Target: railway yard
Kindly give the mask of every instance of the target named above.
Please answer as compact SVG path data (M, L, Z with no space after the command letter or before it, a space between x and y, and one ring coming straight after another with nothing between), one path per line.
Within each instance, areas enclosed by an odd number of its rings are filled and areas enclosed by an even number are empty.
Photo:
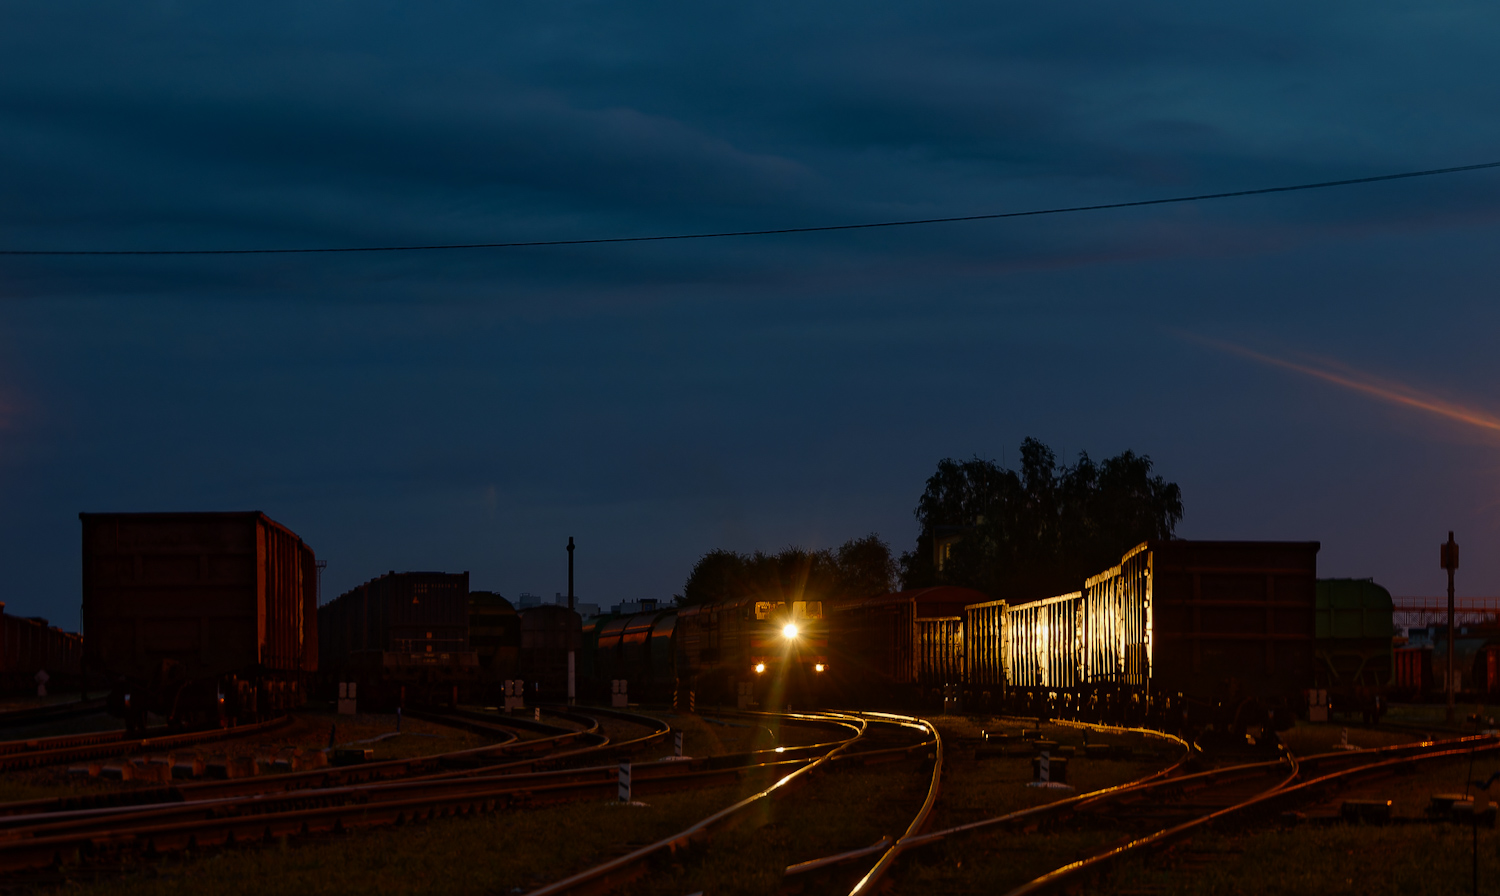
M471 591L467 573L388 572L321 603L313 552L295 533L258 512L222 514L84 514L86 638L28 623L12 677L43 661L76 698L11 699L0 711L0 883L4 892L630 894L1193 892L1446 892L1499 862L1488 786L1500 780L1500 736L1484 700L1492 680L1479 674L1495 654L1477 638L1463 656L1473 712L1453 722L1431 699L1435 647L1403 648L1415 685L1395 677L1390 594L1369 580L1317 579L1317 542L1145 541L1071 592L1007 600L948 584L834 602L798 588L758 591L711 602L636 606L584 617L566 604L515 607L495 592Z
M123 730L43 737L46 721L6 725L27 735L0 745L8 790L0 810L0 867L6 892L226 892L520 893L1066 892L1301 892L1310 885L1343 892L1447 892L1442 880L1468 879L1471 846L1497 872L1493 816L1481 799L1433 814L1434 798L1500 771L1500 738L1397 725L1375 728L1300 724L1282 738L1293 749L1208 751L1156 732L1011 717L833 712L774 713L554 706L510 715L483 707L412 709L399 724L393 714L342 716L310 708L248 727L129 738ZM628 803L619 794L620 764L628 761L633 786ZM1038 786L1038 755L1046 751L1052 786ZM1482 827L1456 820L1477 807ZM107 769L168 769L134 776Z

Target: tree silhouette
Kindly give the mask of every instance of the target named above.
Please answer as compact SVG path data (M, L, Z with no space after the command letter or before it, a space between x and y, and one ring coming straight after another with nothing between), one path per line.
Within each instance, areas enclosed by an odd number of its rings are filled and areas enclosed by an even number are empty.
M1073 466L1058 466L1053 450L1029 437L1021 445L1019 472L1000 467L991 460L940 461L914 511L921 528L916 549L901 556L903 587L911 588L937 584L956 584L979 589L995 597L1014 600L1043 597L1078 589L1084 579L1117 563L1122 553L1142 541L1171 538L1184 510L1179 486L1152 474L1151 458L1128 451L1097 464L1084 452ZM933 560L934 539L955 540L939 569Z
M885 593L893 589L899 570L888 545L875 534L845 542L835 550L810 551L796 547L788 547L773 555L758 551L748 555L720 549L707 552L696 563L677 598L679 606L755 596L777 601L813 600L837 603Z

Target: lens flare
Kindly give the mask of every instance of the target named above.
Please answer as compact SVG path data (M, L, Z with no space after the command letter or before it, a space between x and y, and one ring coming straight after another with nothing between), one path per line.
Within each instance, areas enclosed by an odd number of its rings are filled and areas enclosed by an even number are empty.
M789 623L783 626L782 633L783 637L787 639L793 639L797 637L799 633L798 627L795 624Z
M1383 379L1329 359L1320 359L1321 367L1269 355L1240 346L1185 333L1191 339L1218 349L1266 364L1290 370L1350 389L1390 404L1417 409L1477 428L1500 432L1500 417L1479 409L1468 407L1423 393L1405 384Z

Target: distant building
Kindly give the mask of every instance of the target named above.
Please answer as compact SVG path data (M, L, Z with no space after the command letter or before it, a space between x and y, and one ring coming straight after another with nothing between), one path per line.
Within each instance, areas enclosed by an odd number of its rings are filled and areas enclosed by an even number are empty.
M518 609L524 609L533 608L541 605L541 596L526 592L522 592L518 597L516 605Z
M596 603L581 603L575 602L575 611L583 618L587 618L600 615L600 605Z
M657 610L659 602L655 599L643 599L638 601L628 601L612 605L610 612L616 615L627 615L644 612L653 612Z

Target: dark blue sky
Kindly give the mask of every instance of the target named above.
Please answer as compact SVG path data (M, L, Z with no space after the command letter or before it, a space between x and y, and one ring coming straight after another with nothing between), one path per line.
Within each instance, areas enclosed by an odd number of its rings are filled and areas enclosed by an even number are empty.
M389 569L471 569L475 587L550 594L565 588L565 539L578 538L578 592L588 601L671 596L704 550L830 546L875 530L901 551L915 540L912 508L938 458L979 454L1011 462L1028 434L1071 457L1144 451L1184 490L1186 538L1320 539L1323 575L1373 576L1400 595L1440 592L1437 546L1452 528L1465 548L1460 594L1500 592L1500 440L1482 415L1500 413L1496 351L1500 173L1482 173L1202 204L924 228L701 242L376 256L0 259L0 596L12 611L77 625L80 511L262 509L304 536L328 563L325 597ZM0 248L238 248L547 239L854 222L1129 200L1500 160L1499 11L1491 4L926 4L267 3L213 8L64 2L0 7ZM1440 399L1476 413L1469 424L1232 351L1228 345Z

